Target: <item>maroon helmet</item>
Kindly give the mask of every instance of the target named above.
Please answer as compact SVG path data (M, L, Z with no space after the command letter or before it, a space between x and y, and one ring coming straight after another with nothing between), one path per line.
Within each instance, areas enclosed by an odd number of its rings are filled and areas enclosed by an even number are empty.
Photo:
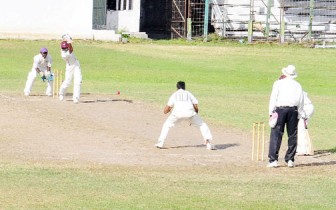
M69 44L65 41L64 41L62 42L61 43L61 49L68 49L69 48Z

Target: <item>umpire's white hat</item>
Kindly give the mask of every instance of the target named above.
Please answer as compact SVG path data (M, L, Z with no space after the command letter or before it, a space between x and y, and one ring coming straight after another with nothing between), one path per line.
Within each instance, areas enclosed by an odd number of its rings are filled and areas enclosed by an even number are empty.
M297 73L295 69L295 66L293 65L288 65L288 66L282 69L282 73L288 77L292 78L296 78L297 77Z

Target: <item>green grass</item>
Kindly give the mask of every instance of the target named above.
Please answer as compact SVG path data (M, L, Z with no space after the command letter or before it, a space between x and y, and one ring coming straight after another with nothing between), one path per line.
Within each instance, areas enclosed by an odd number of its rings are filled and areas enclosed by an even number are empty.
M196 167L178 168L133 168L120 166L80 168L76 166L55 167L51 168L39 165L27 165L23 166L10 164L1 165L0 181L4 181L0 189L0 209L7 209L212 209L330 209L334 208L336 195L334 188L336 182L335 173L328 170L320 170L320 174L314 167L308 173L306 169L296 170L295 174L288 173L290 169L280 172L273 171L265 168L247 173L241 173L240 169L230 167L226 168L200 168ZM230 171L230 173L221 173L224 171Z
M295 64L299 75L297 79L308 93L316 109L310 124L310 133L316 149L329 151L335 153L336 123L334 116L336 102L334 91L336 87L334 80L336 75L334 59L336 55L336 51L329 49L313 49L295 45L280 46L276 44L252 45L225 42L221 43L186 42L180 40L122 44L76 40L74 44L75 52L82 66L83 78L82 89L84 93L93 93L114 94L118 90L126 97L151 103L161 109L166 103L170 94L175 90L175 85L178 80L186 81L187 88L199 99L200 114L208 123L220 125L225 129L237 129L247 132L251 131L253 121L268 121L268 102L273 82L279 77L281 68L289 64ZM304 167L293 172L286 170L267 170L263 166L259 171L237 167L224 168L149 168L109 166L104 167L90 166L66 166L24 165L4 162L0 167L0 209L334 209L336 196L334 189L336 176L331 164L324 167ZM60 58L59 41L34 41L0 40L0 92L22 93L27 74L31 70L33 56L44 46L48 47L54 61L53 69L64 69L65 64ZM43 83L35 83L33 91L38 92L44 91Z
M84 41L77 41L74 46L75 52L81 63L83 74L83 92L115 94L118 89L125 96L154 103L161 109L167 101L168 96L175 90L175 85L178 80L185 80L188 89L199 99L201 115L206 119L217 124L250 132L253 121L268 121L268 102L273 82L280 76L281 68L289 64L295 64L299 75L297 79L308 93L316 108L315 113L311 121L310 130L316 148L326 150L334 148L334 142L331 140L336 138L334 130L336 123L333 113L336 107L336 102L334 95L336 73L333 60L336 54L333 49L316 49L306 48L296 45L291 46L267 45L241 45L234 43L221 43L216 45L212 43L194 42L189 43L180 40L173 42L164 41L133 44L124 44ZM59 41L12 41L0 40L0 59L1 67L0 88L4 91L20 92L23 88L27 74L31 68L33 55L37 54L40 47L44 46L48 47L54 61L54 69L64 69L64 62L60 59ZM35 90L41 91L42 85L35 83Z

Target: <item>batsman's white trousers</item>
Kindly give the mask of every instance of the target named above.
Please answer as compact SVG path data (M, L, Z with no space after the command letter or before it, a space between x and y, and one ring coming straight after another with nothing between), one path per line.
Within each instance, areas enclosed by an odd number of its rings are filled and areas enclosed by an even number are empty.
M80 65L78 61L76 61L76 63L72 65L66 65L65 79L60 88L59 93L60 95L64 95L64 94L66 90L71 84L72 79L74 79L73 98L74 101L75 99L79 100L81 92L81 89L82 77Z
M38 74L36 70L37 69L32 69L28 74L26 84L24 89L24 93L26 94L30 94L33 84ZM52 90L53 84L52 86L52 81L46 81L47 84L46 95L52 95ZM39 69L43 72L47 70L45 69Z
M206 123L204 123L200 116L197 114L191 117L185 118L180 118L171 114L166 120L164 124L163 125L158 141L159 142L163 144L165 140L166 139L170 128L174 126L181 121L188 121L192 124L197 125L200 129L203 139L211 141L212 139L212 135Z

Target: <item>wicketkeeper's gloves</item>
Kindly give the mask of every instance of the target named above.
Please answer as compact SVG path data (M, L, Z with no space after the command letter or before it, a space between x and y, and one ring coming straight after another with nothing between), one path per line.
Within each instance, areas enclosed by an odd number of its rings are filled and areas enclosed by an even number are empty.
M53 76L55 75L52 74L48 74L50 75L46 76L46 79L48 82L53 81Z
M46 76L44 74L41 78L44 83L45 81L46 80L47 80Z

